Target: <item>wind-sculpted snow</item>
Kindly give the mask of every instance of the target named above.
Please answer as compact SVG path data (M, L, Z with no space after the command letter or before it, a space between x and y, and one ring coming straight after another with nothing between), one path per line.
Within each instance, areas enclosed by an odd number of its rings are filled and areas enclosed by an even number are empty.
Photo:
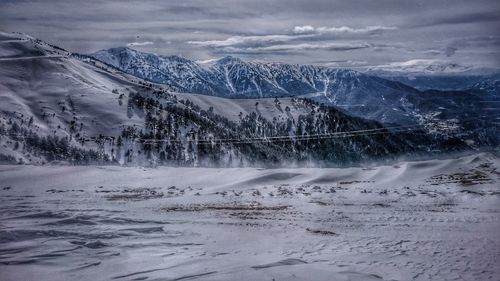
M311 66L248 62L229 56L207 66L177 56L163 57L124 48L105 50L90 56L75 54L26 35L0 33L0 244L0 280L6 280L447 280L496 280L500 275L500 241L497 234L500 229L500 161L497 154L470 151L485 148L492 152L500 142L498 109L494 95L482 96L498 88L498 81L478 80L466 91L421 91L400 83L353 71ZM440 157L448 160L407 161Z
M0 166L0 271L2 280L236 280L496 280L500 274L500 242L498 238L500 195L499 159L486 153L456 159L415 162L401 162L391 166L338 169L250 169L160 168L154 169L105 166Z

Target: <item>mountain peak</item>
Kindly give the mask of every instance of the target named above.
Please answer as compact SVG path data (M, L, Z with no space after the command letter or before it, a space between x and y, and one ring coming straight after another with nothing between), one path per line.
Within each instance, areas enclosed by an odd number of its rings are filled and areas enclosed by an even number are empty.
M225 56L217 61L217 64L233 64L242 63L245 62L241 59L233 56Z
M131 53L135 53L140 52L136 50L129 47L123 46L118 46L120 47L115 47L107 49L103 49L96 52L97 53L103 53L105 52L114 54L118 53L127 52Z
M158 57L163 58L172 61L183 63L193 63L193 61L180 55L170 55L168 56L160 56Z

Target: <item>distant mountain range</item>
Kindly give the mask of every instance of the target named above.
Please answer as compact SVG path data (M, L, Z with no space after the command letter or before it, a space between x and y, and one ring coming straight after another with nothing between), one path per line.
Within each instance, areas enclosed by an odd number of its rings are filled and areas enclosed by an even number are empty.
M90 56L72 53L23 34L0 33L0 148L0 162L43 163L58 161L81 164L100 163L117 163L127 165L191 165L222 166L303 164L346 165L368 160L383 160L398 157L421 157L438 152L461 151L473 148L498 145L498 124L476 95L465 92L420 91L404 84L350 70L341 70L310 66L248 62L232 57L223 58L210 65L201 65L184 58L155 56L124 48L113 49Z
M361 73L346 69L339 69L309 65L293 65L278 63L247 62L231 56L212 60L208 63L199 63L177 56L159 56L124 47L98 51L91 56L126 72L158 83L174 85L185 91L209 95L232 97L241 96L247 97L292 96L314 93L325 93L334 96L341 88L348 87L349 78L367 80L367 76L375 76L397 81L421 90L447 90L464 91L479 87L480 83L491 83L500 80L500 69L478 69L449 62L434 60L414 60L406 62L370 67ZM497 91L489 89L484 89L486 93L499 95ZM398 86L386 84L385 86L398 88ZM335 76L341 79L330 79Z
M90 55L95 58L125 72L147 80L172 86L182 92L232 98L293 97L306 97L329 106L334 106L350 114L379 121L388 124L394 123L408 125L420 124L434 126L439 123L445 132L447 127L460 126L474 129L476 122L497 122L498 108L492 108L488 101L498 100L498 81L495 75L483 76L420 76L404 75L400 72L381 72L385 78L346 69L338 69L309 65L294 65L279 63L248 62L232 57L225 57L208 64L199 64L193 61L175 56L160 56L141 52L128 48L111 48ZM418 68L429 69L435 72L439 70L437 66L420 63ZM443 69L460 68L452 65ZM400 71L410 69L409 65Z

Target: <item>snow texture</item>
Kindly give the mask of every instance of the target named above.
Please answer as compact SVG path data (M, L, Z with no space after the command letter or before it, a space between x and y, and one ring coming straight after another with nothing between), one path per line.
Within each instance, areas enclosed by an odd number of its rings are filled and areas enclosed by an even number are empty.
M154 169L101 166L0 166L0 271L2 280L320 280L498 280L500 249L498 234L500 227L499 159L489 154L478 154L456 159L415 162L402 162L392 166L336 169L255 169L160 168Z

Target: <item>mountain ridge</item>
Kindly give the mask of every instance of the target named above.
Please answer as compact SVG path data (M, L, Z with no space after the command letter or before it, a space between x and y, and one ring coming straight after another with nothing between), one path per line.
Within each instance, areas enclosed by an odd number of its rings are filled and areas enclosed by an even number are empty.
M15 58L0 57L0 95L3 101L0 105L0 162L36 164L52 163L91 164L202 166L279 166L291 163L298 165L352 165L361 161L388 160L404 155L409 156L427 155L434 150L454 151L468 148L462 140L455 138L445 139L438 135L427 135L422 129L403 127L398 129L386 127L375 121L349 115L341 111L300 97L248 99L228 99L171 92L169 86L149 82L123 72L91 58L55 49L41 41L1 34L0 54L15 54Z
M329 106L334 106L349 114L390 124L433 126L438 123L444 130L457 125L466 128L476 129L468 123L468 119L473 118L495 122L495 114L498 110L491 111L483 101L491 98L484 91L495 91L498 87L490 82L481 84L477 81L461 91L454 90L434 91L432 96L426 94L427 88L417 89L390 77L385 78L366 74L351 69L338 69L312 65L294 65L283 63L245 61L235 57L228 56L203 65L184 58L180 61L175 57L153 55L128 48L116 48L100 51L92 55L96 59L112 64L120 70L147 80L172 86L182 92L230 98L295 97L305 97Z

